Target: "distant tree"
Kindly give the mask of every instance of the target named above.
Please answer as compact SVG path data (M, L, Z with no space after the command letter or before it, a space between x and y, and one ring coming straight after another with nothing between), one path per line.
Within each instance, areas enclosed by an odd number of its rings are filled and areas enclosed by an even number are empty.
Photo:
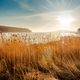
M78 33L80 33L80 28L78 28Z

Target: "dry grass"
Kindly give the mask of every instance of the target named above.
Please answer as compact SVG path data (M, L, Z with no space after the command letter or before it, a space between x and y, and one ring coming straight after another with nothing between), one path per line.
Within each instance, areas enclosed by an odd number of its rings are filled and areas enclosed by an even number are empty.
M69 36L65 37L67 36L63 37L60 37L62 38L58 41L54 41L43 44L31 44L24 42L20 41L19 39L17 40L12 39L11 41L7 41L0 43L0 80L80 80L80 42L80 37Z

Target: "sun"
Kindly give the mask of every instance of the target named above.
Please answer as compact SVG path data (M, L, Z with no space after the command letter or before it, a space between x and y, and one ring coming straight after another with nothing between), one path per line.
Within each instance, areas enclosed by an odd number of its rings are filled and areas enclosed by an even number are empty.
M75 19L70 15L59 15L58 18L58 20L60 27L61 30L71 30L71 27L72 23Z

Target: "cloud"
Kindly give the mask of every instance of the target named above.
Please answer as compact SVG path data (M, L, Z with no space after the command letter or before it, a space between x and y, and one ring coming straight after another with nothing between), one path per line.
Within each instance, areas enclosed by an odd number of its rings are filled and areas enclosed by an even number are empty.
M53 6L53 4L51 0L46 0L48 4L51 4L49 5Z
M56 21L57 16L63 13L68 14L72 14L76 12L74 10L74 12L71 10L66 10L66 9L63 11L57 10L59 11L54 11L53 9L54 5L57 5L55 6L56 8L58 4L59 5L60 5L59 1L58 3L56 1L56 4L52 3L55 1L53 0L46 0L44 1L48 3L44 4L46 3L43 3L39 5L41 9L43 12L42 12L37 8L34 8L37 6L34 5L32 5L27 2L29 0L13 0L17 3L18 3L19 6L23 9L24 9L24 11L25 13L25 10L29 10L33 12L32 13L31 12L28 16L27 13L22 14L22 16L17 15L19 16L12 16L0 17L0 24L13 26L22 27L29 28L33 31L45 31L43 30L47 31L51 31L52 29L52 31L57 29L59 26L57 19ZM51 12L47 10L51 9L50 8L52 9ZM35 11L40 11L39 13L38 13ZM39 2L38 1L38 4L36 3L38 6ZM34 15L33 13L34 11L35 13ZM57 1L58 1L59 0L55 0ZM36 1L38 0L34 0Z
M34 11L36 10L32 7L30 6L32 5L28 5L30 4L26 1L28 0L12 0L16 2L17 2L20 7L26 10Z
M0 18L0 24L10 25L11 27L11 25L14 26L28 28L32 30L33 31L45 31L43 30L48 31L49 31L53 30L51 31L56 30L59 28L58 20L57 22L57 17L58 15L63 13L67 14L71 14L71 12L67 11L63 11L65 12L46 12L48 13L44 12L46 13L42 13L26 16L28 15L24 16L26 15L20 16L8 16Z
M80 10L80 6L77 6L77 7L72 10Z
M41 13L41 14L35 14L35 15L31 15L31 16L7 16L7 17L2 17L2 18L0 18L0 24L9 25L11 26L12 25L12 26L17 26L17 27L25 27L25 28L30 28L31 30L33 30L33 31L43 31L45 29L47 31L47 28L48 28L48 30L51 30L52 27L52 24L54 26L56 21L55 21L55 18L56 18L56 13L53 12L50 12L50 13ZM50 29L48 27L50 26L51 27Z

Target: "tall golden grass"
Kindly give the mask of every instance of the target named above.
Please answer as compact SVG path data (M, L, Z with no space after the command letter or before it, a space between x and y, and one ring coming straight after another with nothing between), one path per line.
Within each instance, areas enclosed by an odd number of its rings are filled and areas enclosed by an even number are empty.
M80 80L80 37L78 36L63 36L65 37L61 37L60 40L48 42L49 43L43 43L33 44L21 41L18 39L16 39L16 40L12 38L9 42L9 40L0 42L0 80Z

